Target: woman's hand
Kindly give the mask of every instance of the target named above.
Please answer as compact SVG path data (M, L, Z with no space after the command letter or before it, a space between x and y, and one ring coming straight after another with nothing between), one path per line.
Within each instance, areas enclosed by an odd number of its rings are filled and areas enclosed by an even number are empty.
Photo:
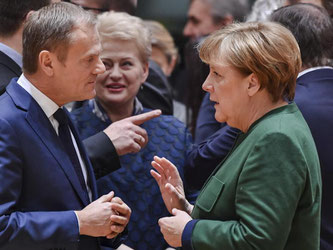
M173 247L181 247L182 245L181 239L182 235L182 234L187 223L193 219L186 212L175 209L173 209L171 213L175 216L160 218L158 222L162 233L164 238L169 245Z
M172 209L175 208L182 210L190 214L192 211L193 207L186 199L182 181L180 177L179 173L177 169L171 162L166 159L155 156L151 164L158 171L151 170L150 172L158 184L165 204L169 212L172 213Z

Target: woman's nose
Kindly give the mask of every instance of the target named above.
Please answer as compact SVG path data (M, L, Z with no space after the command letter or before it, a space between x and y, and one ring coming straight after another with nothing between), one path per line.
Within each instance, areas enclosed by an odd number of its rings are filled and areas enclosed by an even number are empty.
M210 74L209 74L206 79L204 83L202 85L202 89L207 92L211 93L213 90L213 85L211 83L210 78Z
M115 64L111 69L109 74L111 78L120 78L122 77L121 70L118 65Z

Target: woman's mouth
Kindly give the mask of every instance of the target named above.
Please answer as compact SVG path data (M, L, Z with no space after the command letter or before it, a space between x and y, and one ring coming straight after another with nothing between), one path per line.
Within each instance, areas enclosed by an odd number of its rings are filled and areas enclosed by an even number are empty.
M125 89L125 85L117 83L110 83L112 84L107 84L105 87L109 90L107 91L114 92L120 92L124 90Z

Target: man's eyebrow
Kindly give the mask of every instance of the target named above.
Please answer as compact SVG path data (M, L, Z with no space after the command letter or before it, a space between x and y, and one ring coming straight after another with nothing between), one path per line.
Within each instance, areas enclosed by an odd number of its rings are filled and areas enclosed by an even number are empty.
M188 20L192 22L197 23L199 22L199 18L198 20L195 16L190 15L192 16L188 16Z

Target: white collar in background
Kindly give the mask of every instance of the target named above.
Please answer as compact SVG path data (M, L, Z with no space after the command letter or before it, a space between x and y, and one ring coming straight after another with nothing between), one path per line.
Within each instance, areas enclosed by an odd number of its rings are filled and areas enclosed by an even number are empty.
M307 73L320 69L333 69L333 67L327 66L317 66L319 67L315 67L309 68L304 70L299 73L297 78L298 78Z

